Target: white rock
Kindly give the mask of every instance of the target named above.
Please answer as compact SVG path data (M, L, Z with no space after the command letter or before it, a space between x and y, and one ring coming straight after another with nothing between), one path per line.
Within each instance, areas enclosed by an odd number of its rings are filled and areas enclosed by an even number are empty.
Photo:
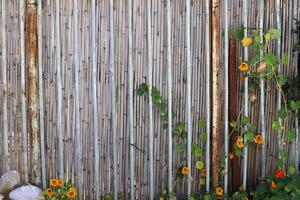
M20 183L20 176L19 172L15 171L9 171L7 172L1 176L0 181L0 193L3 194L7 193L16 185Z
M15 189L9 193L9 198L12 200L37 200L39 195L42 191L40 188L32 185L25 185L27 186L22 186Z

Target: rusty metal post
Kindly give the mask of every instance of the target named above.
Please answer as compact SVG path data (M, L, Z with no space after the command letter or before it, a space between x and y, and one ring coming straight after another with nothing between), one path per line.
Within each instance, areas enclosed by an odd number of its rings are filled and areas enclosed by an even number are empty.
M38 51L37 46L38 48L37 37L37 4L36 0L27 0L27 5L26 9L27 21L26 23L28 32L27 33L26 48L27 46L27 62L28 84L28 89L29 125L29 131L31 150L30 161L31 159L31 181L36 184L41 184L41 175L40 152L40 139L39 116L39 112L38 79Z
M221 120L220 109L220 64L219 60L220 54L219 56L220 48L220 33L219 28L220 6L220 0L213 0L212 3L212 163L214 163L212 166L212 182L214 187L219 186L220 174L219 166L220 162L220 122Z

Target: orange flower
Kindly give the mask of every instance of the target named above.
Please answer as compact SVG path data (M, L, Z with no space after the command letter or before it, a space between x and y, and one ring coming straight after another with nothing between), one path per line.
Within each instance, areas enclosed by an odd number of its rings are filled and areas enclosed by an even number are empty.
M243 186L242 184L239 188L240 193L241 192L245 191Z
M216 195L218 196L222 196L224 192L224 190L220 187L216 187L215 192Z
M255 142L255 143L259 144L263 144L264 141L262 135L258 135L260 134L256 135L254 140Z
M201 177L206 177L206 169L204 167L201 171Z
M187 167L183 167L181 172L182 172L183 175L188 175L189 173L189 168Z
M52 196L54 195L54 191L52 189L48 188L46 191L47 196L51 197Z
M283 169L282 168L278 168L277 170L276 168L275 176L276 178L281 179L285 177L285 173Z
M77 196L77 192L75 188L73 187L71 187L67 192L67 196L70 198L75 198Z
M240 76L240 81L244 81L245 79L245 77L244 76Z
M272 180L271 187L273 189L277 188L277 184L273 181Z
M243 148L244 147L243 138L242 137L238 137L238 138L236 142L237 147L239 148Z
M265 62L261 62L258 67L257 70L258 73L261 73L266 67L266 63Z
M249 68L247 63L243 62L242 62L239 67L240 70L243 71L248 71Z
M50 182L50 186L55 187L59 186L58 185L58 180L56 179L51 179Z
M234 157L234 153L230 153L229 155L229 159L232 160Z
M57 180L59 188L60 186L61 188L64 184L63 180Z

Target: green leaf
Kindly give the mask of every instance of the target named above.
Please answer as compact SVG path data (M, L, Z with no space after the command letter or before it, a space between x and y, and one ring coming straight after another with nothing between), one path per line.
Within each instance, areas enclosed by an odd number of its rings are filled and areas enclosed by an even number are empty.
M298 101L291 101L290 106L293 111L296 111L300 109L300 100L296 100Z
M291 131L292 130L287 130L287 136L286 134L287 140L289 140L290 141L296 138L296 136L295 132Z
M200 120L199 118L198 125L201 129L202 128L205 126L206 122L207 121L203 118L201 118Z
M271 66L276 66L277 62L277 60L276 56L272 53L268 53L264 55L263 60L266 64L266 65Z
M276 166L277 168L281 168L285 165L284 164L282 159L278 159L276 162Z
M192 153L196 152L195 151L198 147L198 145L194 143L192 143L191 148Z
M196 164L196 168L200 170L204 167L204 163L201 161L197 161Z
M279 154L281 158L285 158L286 157L288 153L287 150L281 149L279 152Z
M187 132L186 131L182 131L180 136L182 139L186 139L187 137Z
M242 153L241 149L237 149L237 147L234 151L235 154L238 158L242 156Z
M291 165L288 167L288 171L290 175L293 175L296 171L295 167L293 166L295 165Z
M164 124L163 125L163 129L167 129L168 128L168 124L166 123Z
M199 138L201 141L205 141L207 138L207 134L205 132L201 132L200 134L199 132Z
M284 119L287 115L287 114L284 108L280 109L277 113L279 118Z
M200 148L196 148L198 149L195 149L194 154L196 157L201 157L203 152Z
M176 147L176 151L180 153L184 151L184 146L181 144L177 144Z
M167 190L165 188L162 192L163 195L167 195Z
M148 85L145 83L141 83L143 84L140 84L136 90L137 95L141 96L145 95L148 91Z
M273 121L272 125L272 129L277 132L281 129L281 124L277 121Z
M242 125L245 125L249 123L249 118L244 116L243 116L241 120Z
M245 136L247 141L249 141L253 139L254 135L252 132L248 132Z
M281 34L280 30L272 28L273 29L269 29L269 31L267 33L270 35L271 39L280 39L281 35Z
M284 65L288 65L289 60L288 55L287 53L283 53L282 58L282 64Z
M176 125L176 129L178 129L180 131L184 130L185 127L183 122L178 122Z
M280 73L277 75L277 80L278 84L283 85L287 82L288 79L287 78L284 74Z

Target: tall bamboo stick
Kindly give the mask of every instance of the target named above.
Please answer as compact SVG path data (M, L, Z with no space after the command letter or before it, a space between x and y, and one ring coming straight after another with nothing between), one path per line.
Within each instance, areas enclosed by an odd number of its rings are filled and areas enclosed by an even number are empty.
M220 122L221 118L220 105L221 101L220 100L220 56L219 51L220 53L220 33L219 29L220 5L220 0L213 0L212 5L212 15L213 13L212 20L212 163L213 161L212 170L213 186L215 187L219 185L220 177L219 167L220 159Z
M38 69L39 75L38 73L39 79L39 104L40 130L40 135L41 151L41 155L42 175L42 182L44 189L46 186L46 175L45 156L45 146L44 127L44 113L43 84L43 67L42 54L43 50L42 45L42 0L38 0L38 17L37 15L38 23Z
M132 32L132 20L133 20L132 16L132 12L133 0L128 0L128 115L129 113L128 120L129 129L130 143L130 192L131 200L135 199L135 190L134 186L135 174L135 150L133 145L135 144L134 133L134 126L133 105L133 90L134 92L133 83L133 53Z
M109 14L110 20L109 19L110 33L110 67L111 83L110 81L111 87L111 116L112 133L113 153L113 173L114 195L114 199L117 200L118 198L118 187L117 160L117 138L116 125L117 127L116 118L116 99L115 72L114 57L115 59L114 52L114 4L114 0L110 0Z
M299 162L299 126L298 115L298 111L296 111L295 114L295 130L296 134L295 143L295 167L298 174L299 172L299 168L298 170ZM299 56L299 50L298 50L294 52L294 61L295 73L295 77L297 77L299 72L298 71L297 64L299 63L298 58L299 60L298 54ZM294 5L293 13L293 17L296 18L297 18L297 6ZM297 37L297 34L294 34L295 41L299 41L299 37ZM297 28L297 24L295 22L294 27L294 29ZM296 0L296 2L294 1L295 5L297 2Z
M73 59L74 57L75 89L75 129L74 127L75 135L75 141L76 163L76 167L77 179L76 179L79 190L79 197L82 198L83 196L83 188L82 184L83 180L82 169L82 161L83 163L82 154L82 141L81 134L80 113L80 100L79 96L80 92L79 86L80 66L79 60L80 56L78 46L78 17L79 19L78 12L78 0L75 0L74 3L74 54Z
M206 15L205 27L206 31L205 36L205 57L206 55L205 61L206 69L205 88L206 86L205 92L206 96L205 100L206 124L206 169L207 174L206 179L206 191L209 192L210 188L210 66L210 16L210 5L209 0L205 0L205 17Z
M259 106L260 112L260 123L261 133L264 140L264 142L262 145L262 152L261 175L263 179L266 175L266 165L267 141L266 134L265 115L265 82L264 78L260 78L260 108ZM259 24L260 38L262 44L263 42L263 32L264 12L264 0L260 0L259 9ZM263 50L261 50L260 53L260 60L262 60L263 54Z
M152 29L151 10L151 6L152 0L147 0L147 44L148 50L147 48L148 56L148 75L149 95L149 102L148 106L149 112L149 166L150 174L149 172L150 178L149 176L150 182L150 200L153 200L154 198L154 154L153 143L154 139L153 130L153 116L152 89L152 65L153 61L152 52L152 32L151 27Z
M173 150L172 139L172 75L171 50L171 9L170 0L167 0L167 65L168 91L168 190L170 194L172 191L173 186L172 165L172 154Z
M275 5L276 23L276 28L281 31L281 26L280 9L280 0L275 0ZM277 58L280 58L281 54L281 37L276 40L276 54ZM282 98L280 90L278 88L277 93L277 99L276 106L278 112L281 108L281 102ZM278 158L280 158L280 154L279 152L281 148L281 138L282 132L283 131L279 130L277 135L278 149ZM277 69L277 72L280 73L281 73L281 66L279 62ZM278 120L280 124L282 124L282 120L280 117Z
M27 28L28 28L27 46L28 76L28 93L29 115L29 128L31 148L31 171L32 175L31 178L33 183L40 184L41 182L41 176L40 153L40 137L39 116L38 112L39 108L38 83L38 60L37 55L38 57L37 30L37 4L36 0L28 0L27 3Z
M22 147L23 154L23 158L24 178L25 182L28 182L28 144L27 139L28 141L27 133L28 135L27 128L27 122L26 101L26 90L25 79L26 75L25 66L25 0L20 0L20 16L19 14L20 20L20 52L21 64L20 62L21 70L21 102L22 122L22 135L23 139L22 141L23 149Z
M6 39L6 6L5 0L2 0L2 19L1 17L2 23L2 71L3 91L3 104L2 102L3 108L2 106L3 112L3 170L8 171L9 169L9 161L10 163L8 148L8 124L7 117L8 119L7 108L7 77L6 79L7 73L7 66Z
M224 5L224 16L225 14L224 20L225 32L224 43L225 41L224 50L224 71L225 79L224 77L225 86L224 84L225 87L224 92L225 90L224 99L224 135L225 159L225 165L224 174L225 172L224 179L224 192L228 194L228 165L229 145L229 128L228 126L229 122L228 118L229 104L229 82L228 78L229 74L228 59L229 43L228 30L228 0L225 0Z
M243 188L246 189L247 179L247 175L248 157L248 148L246 145L244 148L244 153L243 172ZM245 29L244 32L244 37L247 37L248 25L247 17L248 13L248 7L247 0L243 0L242 10L243 16L243 24ZM244 116L247 117L248 117L248 77L245 78L244 93ZM244 50L244 61L247 62L248 60L248 47L245 47ZM246 142L246 137L244 137L244 142Z
M92 97L93 117L94 141L94 147L95 161L94 166L95 174L95 191L96 199L99 198L100 194L100 189L99 158L99 146L100 140L98 131L98 117L97 96L97 60L96 33L96 4L95 0L92 0L91 4L92 14L92 21L91 28L92 28L91 32L92 36L91 35L92 43Z
M62 92L61 71L61 49L60 44L61 46L60 35L60 0L56 0L55 24L56 34L56 86L56 132L58 136L58 145L59 171L58 169L59 176L62 180L64 177L64 157L63 146L62 123Z
M187 141L187 165L190 170L189 174L188 175L188 189L187 194L189 199L191 192L191 164L191 154L192 134L192 120L191 99L191 78L192 74L191 67L191 54L190 33L190 0L186 0L185 2L186 8L186 25L185 29L186 45L186 50L187 54L186 55L187 65L186 70L187 68L187 86L186 99L186 103L187 109L186 107L187 117L187 130L188 134Z

